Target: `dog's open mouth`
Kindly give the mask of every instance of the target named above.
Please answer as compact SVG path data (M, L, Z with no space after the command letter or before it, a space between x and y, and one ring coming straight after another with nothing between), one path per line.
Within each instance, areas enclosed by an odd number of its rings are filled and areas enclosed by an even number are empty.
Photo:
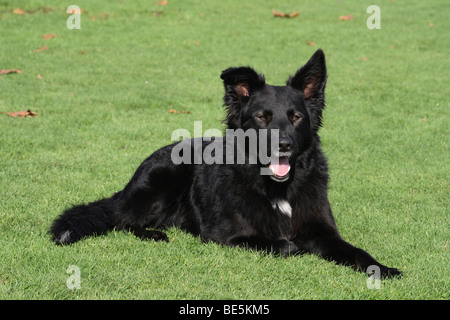
M269 167L272 173L271 178L276 181L279 182L283 182L289 179L290 164L289 163L289 156L284 154L280 154L277 158L272 158Z

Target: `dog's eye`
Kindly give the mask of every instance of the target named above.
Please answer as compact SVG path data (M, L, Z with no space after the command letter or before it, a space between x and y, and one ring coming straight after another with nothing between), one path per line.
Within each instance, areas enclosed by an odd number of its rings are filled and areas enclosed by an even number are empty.
M272 117L270 114L266 114L261 112L261 113L256 114L255 117L257 120L262 121L271 121Z
M300 123L303 119L303 117L299 114L294 114L292 117L292 121L295 123Z

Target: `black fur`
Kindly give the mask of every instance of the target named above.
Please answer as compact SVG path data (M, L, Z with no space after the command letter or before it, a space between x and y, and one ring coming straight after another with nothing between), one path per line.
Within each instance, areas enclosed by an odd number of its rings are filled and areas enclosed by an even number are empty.
M55 220L50 231L56 244L74 243L84 237L101 234L113 229L130 230L139 238L168 241L167 236L161 231L153 230L176 226L201 237L205 241L213 241L226 245L245 246L286 256L306 252L313 253L364 272L371 265L379 266L382 277L402 274L399 270L382 265L362 249L356 248L342 239L335 224L327 196L328 180L327 160L321 150L318 132L322 122L325 86L327 77L324 52L319 49L305 65L289 78L286 86L272 86L265 83L264 77L248 67L230 68L221 73L225 89L224 101L227 112L225 121L230 129L267 129L268 133L277 128L280 134L279 151L280 159L285 155L290 167L290 173L272 176L260 175L261 164L174 164L170 154L177 143L159 149L143 162L125 188L111 197L85 205L79 205L67 210ZM200 142L204 151L212 142L206 139Z

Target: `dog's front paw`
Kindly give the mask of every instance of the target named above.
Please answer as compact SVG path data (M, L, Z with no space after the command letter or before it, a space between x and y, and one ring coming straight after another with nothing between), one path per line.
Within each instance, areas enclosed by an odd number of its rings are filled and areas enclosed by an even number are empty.
M383 269L382 267L382 273L381 271L382 278L387 278L400 277L404 274L399 269L395 268L384 267Z
M165 233L160 231L154 230L146 230L141 234L140 238L143 240L149 240L160 241L169 242L169 239Z
M149 240L160 241L169 242L169 239L165 233L160 231L154 230L139 229L141 228L137 229L132 230L135 236L136 236L142 240L146 240L151 241Z
M370 275L373 275L374 278L383 279L397 277L401 277L403 274L399 269L387 267L388 266L378 265L372 265L367 268L366 273Z
M72 243L77 241L81 238L73 231L69 230L65 230L57 234L56 233L53 237L53 241L57 244L60 245L64 245Z

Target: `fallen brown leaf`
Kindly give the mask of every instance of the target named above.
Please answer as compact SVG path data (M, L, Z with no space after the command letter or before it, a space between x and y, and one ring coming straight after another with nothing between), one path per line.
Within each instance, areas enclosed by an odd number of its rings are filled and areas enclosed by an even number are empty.
M57 37L57 35L55 34L44 34L42 37L42 39L49 39Z
M6 113L9 115L7 116L23 118L26 117L37 117L37 114L34 112L30 110L27 110L23 111L12 112Z
M169 109L170 114L171 113L180 114L191 114L191 112L189 111L184 111L182 110L178 111L173 109Z
M53 8L46 6L48 7L38 7L37 9L31 10L26 10L26 11L20 8L17 8L13 9L13 13L19 15L24 15L33 14L39 12L46 14L44 13L52 12L53 10Z
M20 8L15 8L13 11L14 14L21 15L25 15L28 13L26 12Z
M315 46L315 42L309 41L307 41L306 44L311 46Z
M164 11L156 10L152 10L152 14L157 17L164 14Z
M84 9L72 9L71 12L73 14L77 14L86 13L88 12Z
M353 16L350 14L349 14L345 16L340 16L339 19L345 21L347 21L353 19Z
M168 1L166 0L161 1L157 2L158 5L164 6L168 4Z
M49 49L48 48L45 44L42 48L33 50L37 53L40 52L41 52Z
M7 74L16 73L20 73L18 74L22 73L22 71L17 69L4 69L0 70L0 75Z
M38 8L42 11L41 12L45 13L52 12L53 10L53 8L51 7L46 6L48 7L42 7Z
M289 18L293 18L299 15L299 12L295 11L293 13L289 14L286 13L276 12L273 8L272 12L274 17L280 17Z
M367 57L359 57L358 60L363 61L367 61L370 59Z
M39 73L37 76L37 79L43 79L43 78Z

